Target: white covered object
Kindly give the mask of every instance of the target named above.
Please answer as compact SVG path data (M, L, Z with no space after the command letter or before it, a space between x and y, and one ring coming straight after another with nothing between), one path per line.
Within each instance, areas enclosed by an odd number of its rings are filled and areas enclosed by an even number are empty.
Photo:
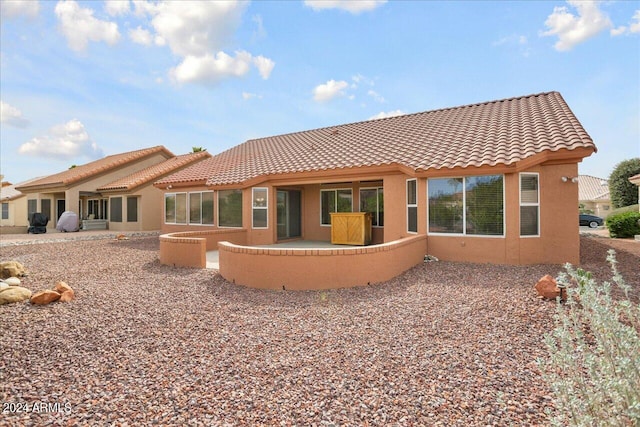
M71 211L64 211L58 220L56 227L57 230L63 232L74 232L79 230L79 226L78 217L76 213Z

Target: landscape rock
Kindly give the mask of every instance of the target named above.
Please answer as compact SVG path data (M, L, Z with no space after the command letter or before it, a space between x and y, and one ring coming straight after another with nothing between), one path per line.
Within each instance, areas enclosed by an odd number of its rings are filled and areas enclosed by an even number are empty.
M12 277L22 277L27 275L28 273L22 264L16 261L8 261L4 262L0 262L0 278L4 279Z
M0 282L0 291L9 287L9 285L8 284L4 282Z
M21 282L19 278L15 277L11 277L4 279L3 282L10 286L20 286Z
M39 305L43 305L59 300L61 296L61 294L53 290L42 290L44 291L39 291L32 295L30 300L32 304Z
M29 289L17 286L9 286L0 290L0 305L8 304L23 301L28 299L32 296L32 292Z
M557 286L557 282L551 275L546 275L539 279L539 280L534 287L538 293L540 297L554 300L558 297L562 295L562 300L566 299L566 290L561 288Z
M55 285L54 290L60 293L61 294L68 291L73 291L73 290L66 282L62 281L58 281Z
M73 300L74 298L75 300L75 294L73 290L62 292L58 302L68 302Z

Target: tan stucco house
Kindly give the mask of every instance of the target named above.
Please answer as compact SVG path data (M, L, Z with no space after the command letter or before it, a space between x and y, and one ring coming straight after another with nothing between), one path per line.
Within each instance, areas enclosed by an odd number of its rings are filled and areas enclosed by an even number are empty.
M638 186L639 198L640 200L640 174L630 177L629 180L630 182ZM639 212L640 210L640 205L639 207Z
M107 229L119 231L160 230L163 215L157 207L162 205L163 194L151 185L154 181L212 156L205 151L176 156L162 145L113 155L17 186L18 190L27 196L27 214L34 212L42 212L50 218L48 228L55 228L57 220L63 212L68 210L76 213L81 221L82 229Z
M611 204L609 192L608 180L587 175L579 175L578 178L579 202L580 207L587 213L591 213L604 219L608 216L611 210Z
M250 140L156 182L155 186L164 192L164 217L160 242L160 260L164 264L205 267L205 251L219 249L219 272L229 281L249 286L277 289L314 289L362 285L386 280L423 261L426 253L450 261L520 264L579 262L578 197L578 162L596 151L596 146L559 93L551 92L519 97ZM336 225L331 214L367 212L365 221L372 221L371 245L295 248L272 245L297 240L330 242ZM356 219L348 233L359 234L363 218ZM340 226L352 219L340 217Z
M0 234L23 233L27 231L29 225L27 211L27 197L15 188L18 186L26 184L30 181L23 182L16 184L11 184L10 182L4 181L0 177L0 199L1 205L0 228Z

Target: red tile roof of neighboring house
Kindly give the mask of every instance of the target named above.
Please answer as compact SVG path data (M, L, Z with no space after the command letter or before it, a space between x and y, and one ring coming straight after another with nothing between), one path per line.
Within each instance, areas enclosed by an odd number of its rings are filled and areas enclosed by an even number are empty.
M583 148L597 150L594 143L558 92L551 92L400 116L341 125L247 141L196 165L164 179L162 183L207 180L208 185L226 185L240 183L261 176L371 166L400 165L417 172L431 170L502 165L510 165L545 151L573 150Z
M610 200L608 181L605 179L595 177L587 175L578 175L578 182L579 200L583 201L592 200L590 201L601 200Z
M209 153L204 151L177 156L155 165L149 167L105 185L97 188L97 191L108 191L131 190L144 184L153 182L155 180L201 160L212 157Z
M128 164L157 153L161 153L168 158L176 156L162 145L149 148L143 149L107 156L101 159L82 165L77 166L68 170L36 180L26 185L16 186L20 191L31 190L41 187L66 186L87 179L114 168Z
M636 174L638 175L631 176L629 179L630 182L640 185L640 174Z

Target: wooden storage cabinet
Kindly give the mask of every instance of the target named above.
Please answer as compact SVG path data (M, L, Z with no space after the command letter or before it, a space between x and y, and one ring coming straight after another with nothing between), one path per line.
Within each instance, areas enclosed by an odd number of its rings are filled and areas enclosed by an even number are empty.
M359 245L368 245L371 243L372 229L372 218L371 213L363 212L355 212L351 213L331 213L331 244Z

